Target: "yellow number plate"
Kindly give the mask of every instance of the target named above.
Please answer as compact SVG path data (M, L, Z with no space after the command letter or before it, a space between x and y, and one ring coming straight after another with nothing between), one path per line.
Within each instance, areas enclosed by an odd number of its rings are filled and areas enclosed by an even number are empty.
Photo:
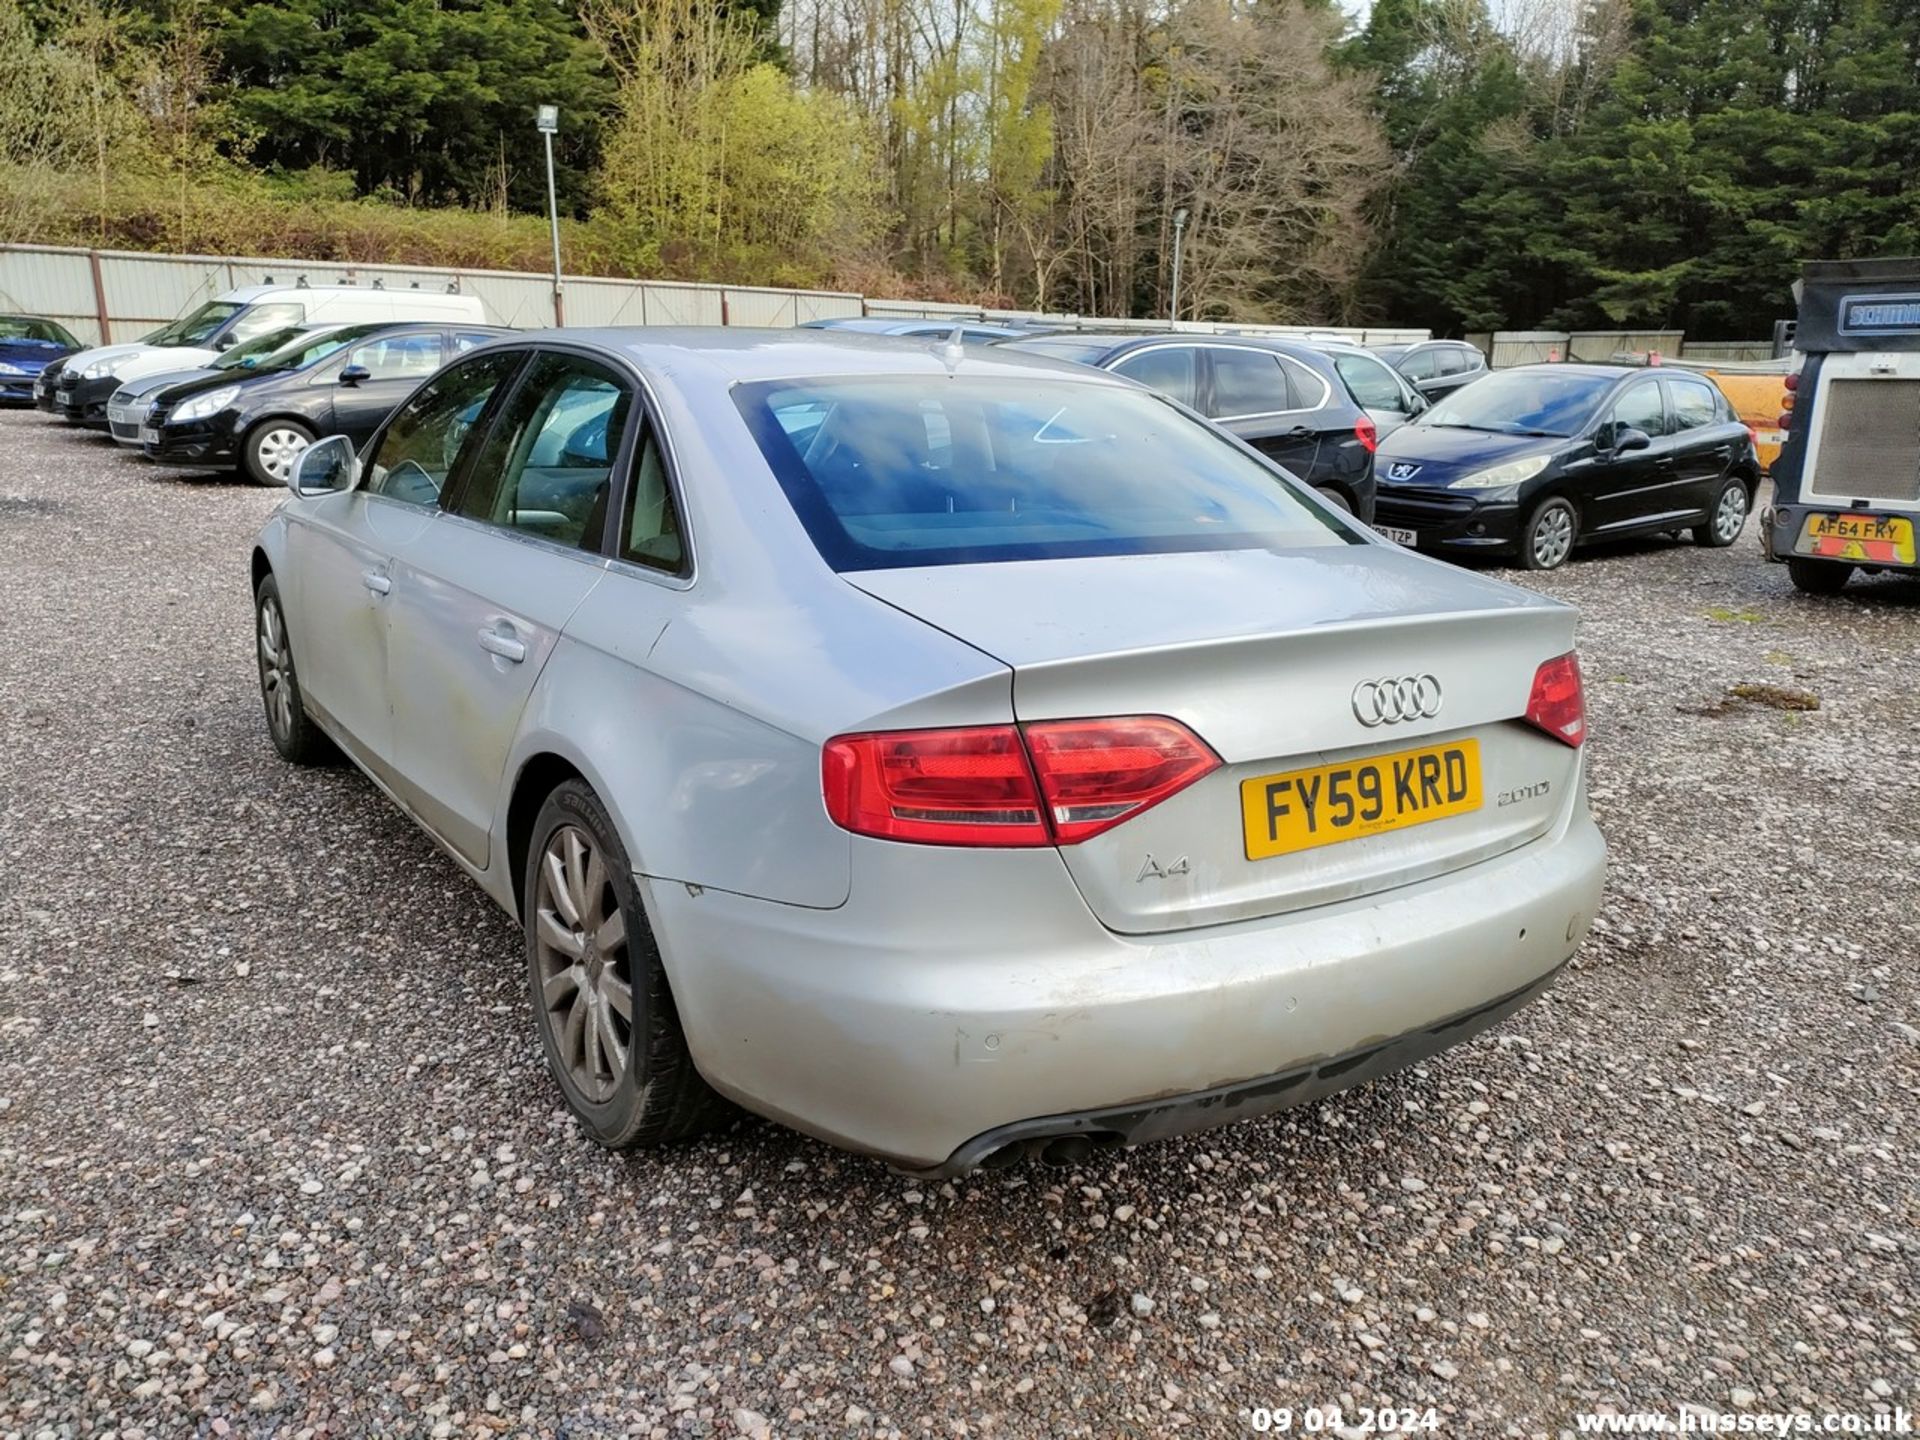
M1464 739L1442 745L1245 780L1241 785L1245 849L1248 860L1257 860L1403 828L1477 810L1482 804L1479 746L1476 740Z
M1913 523L1907 518L1866 514L1816 514L1807 515L1795 551L1799 554L1864 563L1914 564L1916 556Z

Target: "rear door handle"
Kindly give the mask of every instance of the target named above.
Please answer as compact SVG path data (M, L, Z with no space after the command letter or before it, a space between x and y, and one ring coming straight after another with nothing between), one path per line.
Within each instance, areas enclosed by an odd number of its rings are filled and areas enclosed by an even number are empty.
M526 657L526 647L524 643L510 635L488 627L483 627L478 632L478 638L481 648L498 657L513 663L522 663Z
M391 580L386 574L376 571L365 571L362 575L363 583L368 590L379 595L385 595L391 592Z

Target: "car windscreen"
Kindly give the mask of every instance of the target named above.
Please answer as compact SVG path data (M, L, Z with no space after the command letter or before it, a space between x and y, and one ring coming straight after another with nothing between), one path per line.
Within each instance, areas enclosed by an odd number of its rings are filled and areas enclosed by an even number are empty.
M283 347L288 345L305 332L302 327L282 327L232 347L211 362L209 368L219 370L241 369L246 370L256 369Z
M1436 403L1417 423L1431 427L1482 430L1494 433L1565 437L1581 432L1614 382L1614 376L1572 373L1539 368L1491 374Z
M30 341L77 347L74 337L61 326L53 322L33 317L0 316L0 341Z
M259 361L256 372L304 370L323 361L351 343L388 328L387 324L366 324L355 326L343 326L323 331L309 332Z
M225 302L208 302L188 315L174 322L148 338L145 343L163 346L194 346L203 344L232 316L242 307L236 304Z
M1034 374L1017 380L928 376L766 382L736 387L735 401L808 534L829 565L840 571L1055 558L1258 548L1281 549L1366 543L1249 450L1155 394Z
M1063 338L1027 339L998 342L998 348L1012 349L1076 363L1093 364L1115 347L1111 339L1077 339Z

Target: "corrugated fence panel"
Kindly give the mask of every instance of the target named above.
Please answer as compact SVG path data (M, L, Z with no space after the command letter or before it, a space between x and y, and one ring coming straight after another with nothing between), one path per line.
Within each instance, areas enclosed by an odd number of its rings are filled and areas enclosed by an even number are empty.
M495 322L519 328L547 328L553 321L551 277L531 272L465 271L341 262L102 251L96 258L111 335L100 336L91 253L82 248L0 245L0 306L56 318L87 342L132 340L233 288L251 285L356 285L389 290L458 291L479 297ZM984 310L978 306L906 299L864 299L858 294L572 276L564 282L564 314L568 325L721 325L791 326L813 319L862 315L942 319L1005 319L1093 328L1281 335L1380 343L1425 338L1428 331L1253 325L1089 317L1021 311Z
M790 328L798 323L796 312L796 297L789 292L728 287L725 292L727 323L731 325Z
M104 253L98 258L100 277L115 342L131 341L214 298L235 286L226 263L209 260L182 260Z
M529 329L547 328L553 322L551 277L487 271L461 274L459 278L461 292L479 297L492 320L501 325ZM566 293L566 303L572 303L571 289Z
M1682 342L1680 356L1688 360L1734 362L1769 361L1773 359L1772 341L1753 341L1749 342Z
M1494 332L1489 353L1489 366L1496 369L1566 359L1568 336L1566 332Z
M1678 353L1683 339L1682 331L1591 331L1587 332L1571 332L1568 336L1567 359L1604 364L1618 354Z
M82 341L91 345L102 341L86 251L0 247L0 305L10 311L44 315L61 323Z

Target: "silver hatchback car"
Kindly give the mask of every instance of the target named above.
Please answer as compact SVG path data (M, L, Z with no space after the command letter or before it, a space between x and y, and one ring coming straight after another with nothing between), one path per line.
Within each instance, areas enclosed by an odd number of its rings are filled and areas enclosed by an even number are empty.
M523 925L531 1007L558 1088L594 1139L614 1147L689 1135L737 1104L914 1172L949 1175L1039 1152L1051 1160L1260 1115L1387 1073L1490 1025L1543 990L1581 942L1600 897L1605 849L1584 801L1582 691L1570 608L1400 550L1330 509L1268 460L1164 398L1111 375L1015 354L808 332L603 330L517 336L473 352L423 385L356 457L342 440L310 449L252 555L261 684L273 743L296 763L345 752Z

